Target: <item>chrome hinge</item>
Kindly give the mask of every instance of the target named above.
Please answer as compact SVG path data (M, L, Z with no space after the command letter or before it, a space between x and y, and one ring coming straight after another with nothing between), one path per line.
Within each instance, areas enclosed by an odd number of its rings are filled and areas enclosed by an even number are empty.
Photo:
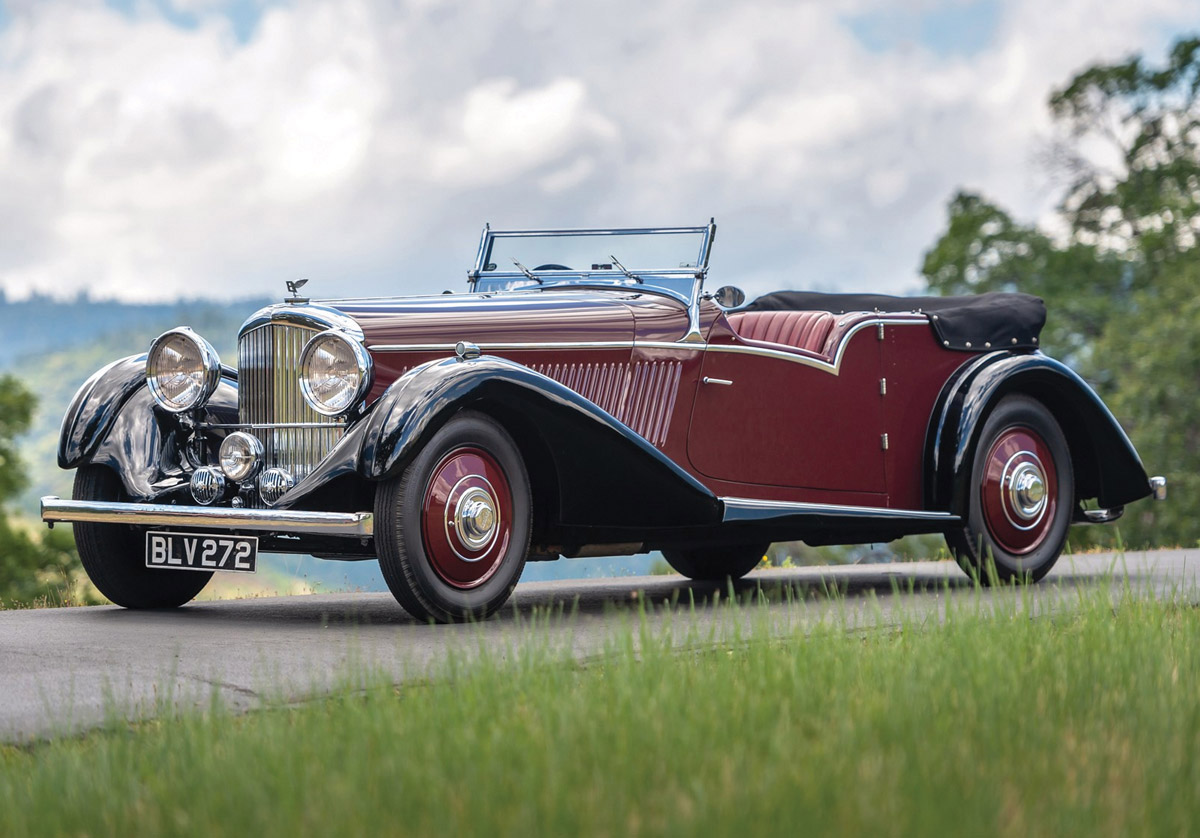
M881 446L882 450L888 450L889 445L888 442L888 433L881 434Z
M887 385L886 378L880 378L880 395L887 395Z
M884 325L882 322L878 324L878 338L880 341L884 340Z

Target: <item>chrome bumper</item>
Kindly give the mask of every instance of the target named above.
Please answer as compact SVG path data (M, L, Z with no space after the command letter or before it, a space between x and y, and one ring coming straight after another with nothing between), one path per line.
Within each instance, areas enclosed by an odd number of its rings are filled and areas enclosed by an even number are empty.
M154 526L194 527L207 530L245 530L292 534L369 538L373 533L373 515L367 512L345 513L313 512L289 510L270 510L93 501L65 500L52 496L41 499L41 518L45 523L66 522L88 522Z
M1165 477L1161 476L1154 476L1149 479L1149 485L1154 499L1160 501L1166 500L1167 494L1167 482Z

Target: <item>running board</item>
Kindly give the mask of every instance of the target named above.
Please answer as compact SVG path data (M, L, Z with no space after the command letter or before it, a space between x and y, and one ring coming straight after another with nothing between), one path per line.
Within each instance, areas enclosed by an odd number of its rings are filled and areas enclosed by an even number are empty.
M827 504L757 500L743 498L728 497L720 499L724 506L723 523L751 523L790 522L835 523L852 526L856 523L928 523L932 530L961 524L961 518L952 513Z

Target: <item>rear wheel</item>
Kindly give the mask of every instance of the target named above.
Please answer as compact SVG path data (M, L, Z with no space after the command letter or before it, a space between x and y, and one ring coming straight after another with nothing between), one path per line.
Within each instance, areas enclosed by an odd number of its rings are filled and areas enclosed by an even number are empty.
M132 609L174 608L191 600L203 589L212 576L212 572L153 569L145 567L146 528L120 524L78 522L73 525L76 544L84 568L92 582L101 593L115 604ZM86 464L78 469L74 480L73 499L82 500L129 502L129 498L118 475L109 468Z
M400 475L381 485L376 498L376 545L382 573L395 598L417 619L445 622L484 618L495 612L508 599L522 572L528 552L531 528L531 494L527 472L518 448L505 430L491 418L477 412L463 412L445 424Z
M694 580L719 581L729 578L736 580L746 575L759 564L770 545L759 543L750 545L672 550L664 550L663 555L672 568L681 574Z
M996 581L1037 581L1044 577L1058 560L1067 539L1074 501L1074 479L1069 449L1062 431L1049 411L1039 402L1027 396L1013 395L1003 398L986 421L977 446L970 479L965 528L946 535L947 542L962 568L985 584Z

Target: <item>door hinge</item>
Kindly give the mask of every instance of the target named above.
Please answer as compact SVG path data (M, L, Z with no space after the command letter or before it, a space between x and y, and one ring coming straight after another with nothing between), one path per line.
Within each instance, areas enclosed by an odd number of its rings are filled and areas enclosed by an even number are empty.
M880 395L887 395L887 385L886 378L880 378Z
M889 445L888 442L888 434L884 432L881 436L881 446L882 450L888 450Z
M878 338L880 341L884 340L884 325L882 322L878 324Z

